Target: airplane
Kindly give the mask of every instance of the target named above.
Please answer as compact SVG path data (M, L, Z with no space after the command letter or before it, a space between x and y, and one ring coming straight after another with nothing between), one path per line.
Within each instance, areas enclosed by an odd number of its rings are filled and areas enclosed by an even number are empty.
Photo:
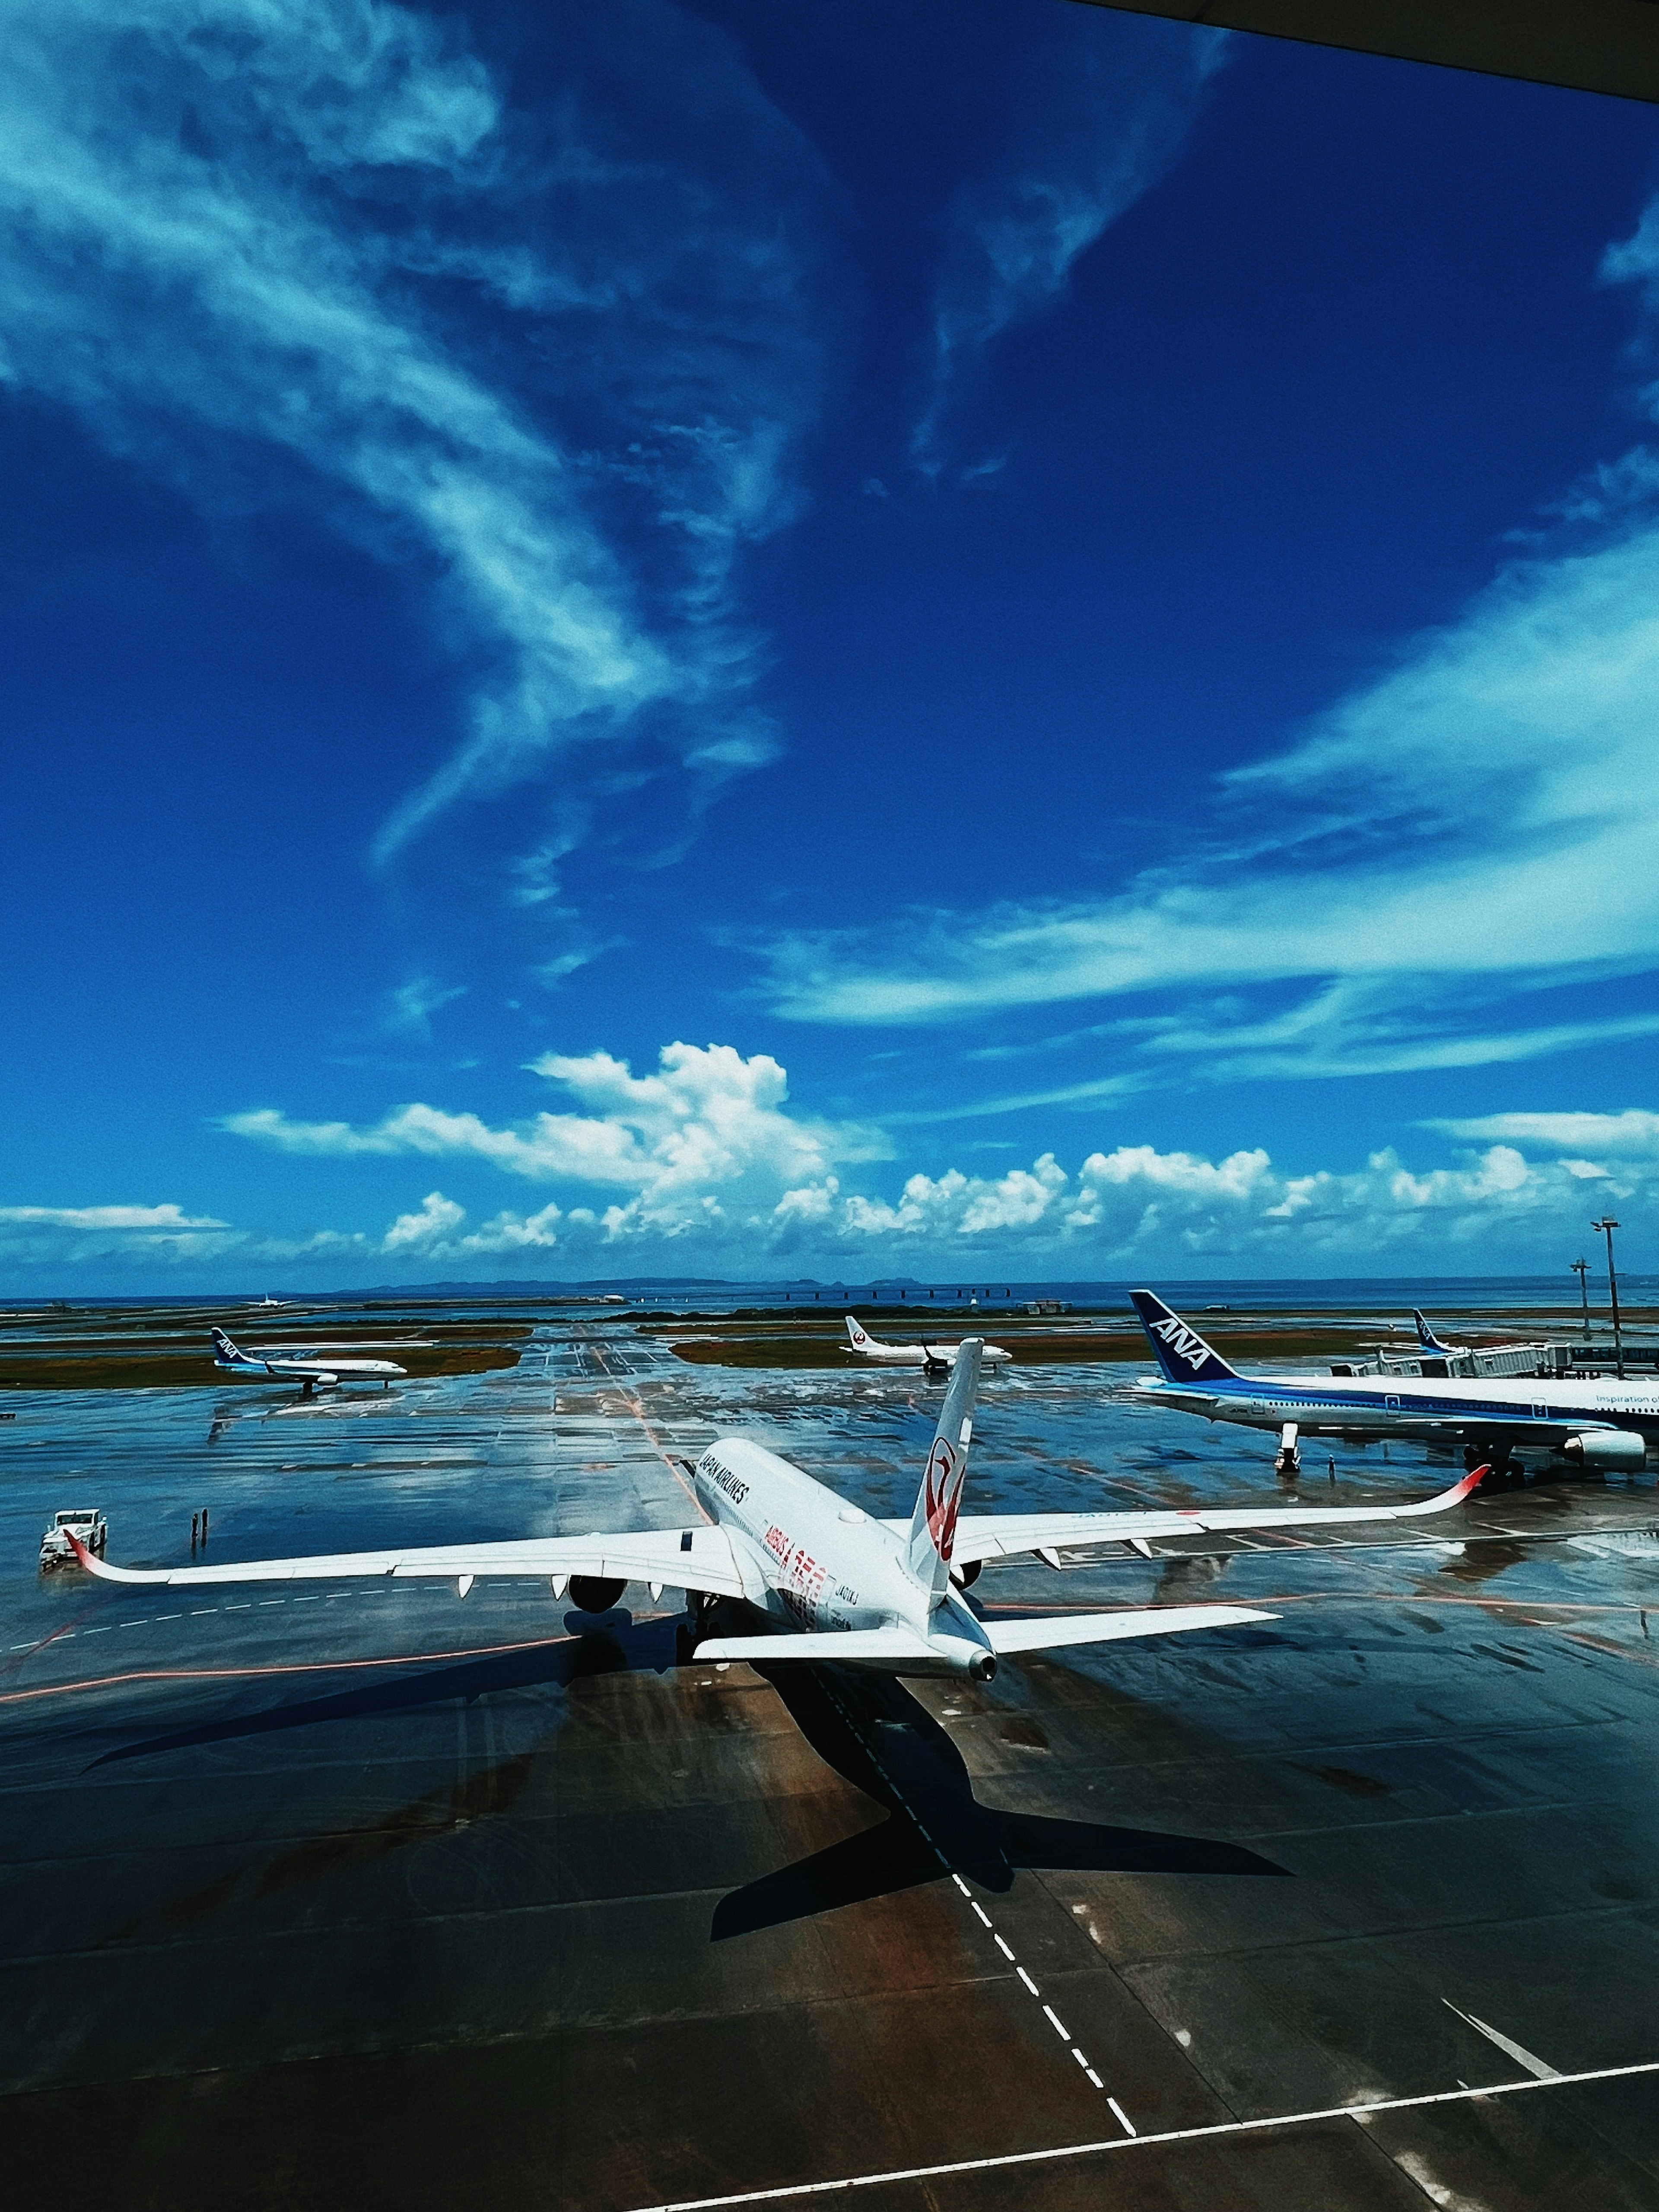
M1458 1356L1468 1351L1468 1346L1447 1345L1439 1340L1422 1312L1413 1309L1413 1318L1419 1349L1427 1353L1443 1358Z
M1147 1289L1133 1291L1132 1301L1162 1373L1160 1378L1141 1377L1131 1388L1142 1401L1279 1432L1276 1468L1284 1474L1299 1467L1298 1436L1340 1437L1354 1442L1396 1437L1463 1447L1466 1467L1485 1461L1504 1479L1519 1474L1511 1454L1517 1446L1542 1446L1581 1470L1637 1472L1644 1466L1648 1439L1659 1440L1659 1377L1643 1382L1528 1376L1456 1380L1395 1375L1364 1377L1257 1376L1237 1373L1200 1335Z
M318 1388L336 1388L342 1380L380 1379L386 1389L392 1378L406 1375L406 1369L389 1360L323 1357L311 1351L297 1350L291 1355L241 1352L222 1329L215 1326L211 1332L216 1366L222 1371L280 1381L300 1381L304 1396L311 1397Z
M850 1313L845 1316L852 1349L863 1357L882 1364L922 1367L928 1375L937 1376L945 1374L956 1362L960 1346L955 1344L922 1342L908 1345L893 1345L873 1338ZM1012 1355L1003 1347L981 1341L981 1367L1008 1364Z
M1441 1512L1465 1499L1480 1479L1477 1473L1428 1500L1393 1506L1203 1509L962 1516L982 1346L972 1338L962 1344L909 1519L876 1519L752 1439L729 1436L711 1445L694 1468L694 1496L709 1519L686 1528L458 1544L155 1570L112 1567L67 1531L80 1565L104 1581L167 1587L356 1577L453 1577L462 1598L481 1577L549 1577L553 1596L592 1613L615 1607L629 1582L645 1583L654 1602L668 1585L685 1589L698 1662L839 1662L901 1676L941 1675L989 1682L1005 1656L1169 1633L1261 1623L1278 1617L1254 1607L1219 1605L1133 1608L1023 1620L981 1619L963 1596L987 1560L1034 1553L1057 1566L1059 1548L1206 1531L1392 1520ZM705 1635L710 1608L720 1598L741 1601L765 1632Z

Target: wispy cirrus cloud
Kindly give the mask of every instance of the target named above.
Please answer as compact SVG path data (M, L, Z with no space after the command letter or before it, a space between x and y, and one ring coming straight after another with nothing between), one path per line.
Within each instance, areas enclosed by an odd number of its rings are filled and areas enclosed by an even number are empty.
M1200 1058L1215 1074L1297 1076L1470 1065L1528 1058L1654 1032L1646 1008L1585 1020L1528 1020L1528 998L1565 981L1643 974L1659 965L1659 787L1650 773L1651 728L1659 695L1659 527L1626 524L1601 546L1517 562L1452 623L1407 647L1393 670L1337 704L1291 747L1224 777L1212 793L1208 852L1092 900L925 915L875 938L805 936L772 948L774 1006L796 1020L876 1026L975 1022L1024 1008L1165 993L1176 1011L1098 1028L1102 1086L1137 1089ZM1288 1009L1262 995L1299 982L1316 987ZM907 949L902 967L884 954L896 935ZM1211 1002L1218 988L1237 995L1219 1014Z
M730 41L658 0L556 12L568 87L558 100L519 107L509 70L472 49L460 20L372 0L46 0L0 20L0 378L74 413L94 439L211 508L302 505L435 592L473 686L456 750L392 811L379 848L390 857L457 801L537 774L574 746L639 740L707 781L765 758L772 738L749 703L753 657L732 582L739 552L793 510L793 445L817 405L817 160L758 90ZM655 64L648 102L629 82L647 52Z
M224 1231L231 1225L212 1216L188 1216L175 1202L158 1205L101 1205L77 1207L27 1206L0 1206L0 1223L19 1227L48 1228L90 1234L137 1234L153 1237Z
M1007 330L1036 319L1061 300L1078 258L1167 173L1182 151L1212 80L1227 58L1230 33L1130 19L1114 23L1109 41L1097 23L1066 10L1049 9L1030 23L1006 137L983 167L960 187L952 202L935 290L930 389L911 439L911 460L933 477L945 468L949 413L987 349ZM964 481L997 473L1002 459L995 455L962 471Z

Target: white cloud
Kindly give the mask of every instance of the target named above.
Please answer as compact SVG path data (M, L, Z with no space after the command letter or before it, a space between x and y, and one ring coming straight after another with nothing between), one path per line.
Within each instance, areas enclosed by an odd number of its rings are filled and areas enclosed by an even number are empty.
M548 1054L534 1063L534 1071L569 1094L586 1112L541 1114L511 1128L495 1127L473 1113L452 1113L416 1103L398 1108L368 1130L343 1123L296 1123L272 1108L225 1117L226 1130L291 1153L317 1157L405 1154L476 1160L531 1180L610 1189L619 1194L602 1217L606 1235L681 1235L775 1206L782 1189L809 1182L840 1163L884 1156L886 1145L869 1129L789 1114L786 1072L768 1054L746 1059L729 1046L676 1043L662 1049L657 1073L635 1078L628 1063L603 1052L576 1057ZM395 1224L410 1242L420 1233L418 1216Z
M444 987L430 977L416 975L389 993L384 1025L394 1032L404 1032L428 1040L431 1033L430 1017L437 1011L466 994L466 986Z
M152 1236L225 1230L230 1225L211 1216L187 1216L177 1204L170 1203L155 1206L111 1205L68 1208L26 1206L0 1206L0 1223L90 1232L137 1232Z
M819 377L811 309L818 178L815 156L756 88L732 42L655 0L621 0L599 20L569 10L562 27L572 68L562 94L519 111L509 79L469 49L459 19L370 0L44 0L0 21L0 379L73 411L97 440L211 507L304 504L441 592L453 639L477 674L467 734L453 757L394 811L380 842L389 854L458 799L536 773L555 750L643 729L705 780L764 757L772 740L745 704L753 656L732 595L736 556L793 509L793 444L815 409ZM649 144L629 140L626 77L642 51L659 64Z
M1659 1157L1659 1114L1645 1109L1627 1109L1617 1114L1577 1111L1519 1111L1464 1119L1438 1119L1424 1125L1455 1137L1476 1141L1498 1139L1534 1144L1553 1151L1607 1152L1622 1155Z
M1022 57L1008 136L989 164L957 192L936 288L931 392L912 438L912 459L929 475L942 468L945 419L965 375L1000 334L1042 313L1060 298L1079 257L1168 172L1182 149L1211 78L1226 57L1227 33L1055 11L1021 25ZM963 472L963 482L997 473L1006 458L999 455Z
M1504 1115L1446 1126L1457 1148L1450 1161L1413 1162L1385 1147L1362 1162L1280 1167L1263 1146L1242 1146L1221 1158L1134 1142L1090 1152L1074 1165L1053 1151L996 1176L945 1164L884 1188L879 1165L890 1150L870 1129L799 1115L789 1107L786 1071L769 1055L675 1044L645 1076L611 1054L547 1055L536 1067L584 1109L499 1129L476 1115L405 1105L371 1127L291 1122L272 1109L233 1118L226 1127L297 1153L436 1156L565 1188L538 1212L500 1212L473 1228L461 1203L434 1188L386 1230L380 1249L410 1264L556 1248L571 1272L628 1247L632 1265L650 1268L673 1250L739 1276L791 1261L952 1267L969 1255L1027 1274L1112 1275L1130 1266L1181 1269L1200 1259L1288 1273L1341 1265L1358 1271L1401 1253L1417 1265L1453 1264L1460 1273L1547 1264L1562 1238L1579 1233L1590 1182L1598 1204L1659 1200L1659 1115L1634 1108L1621 1115Z
M1185 869L1149 877L1099 901L921 917L881 937L907 948L902 967L851 935L786 943L775 954L777 1011L811 1022L873 1025L964 1021L1060 1001L1235 989L1239 999L1102 1030L1098 1078L1023 1091L1018 1103L1121 1094L1198 1067L1206 1079L1382 1073L1519 1060L1659 1033L1652 1012L1565 1021L1492 1018L1469 1003L1659 965L1659 781L1651 774L1652 726L1659 699L1659 529L1584 554L1516 568L1445 631L1419 641L1395 672L1344 702L1289 751L1233 775L1218 804L1261 805L1261 836ZM1316 988L1292 1009L1263 1012L1255 1000L1299 980Z

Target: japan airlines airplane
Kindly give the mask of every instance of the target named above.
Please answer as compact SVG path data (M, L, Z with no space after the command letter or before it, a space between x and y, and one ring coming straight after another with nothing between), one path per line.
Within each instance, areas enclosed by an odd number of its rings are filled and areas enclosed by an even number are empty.
M1451 1379L1390 1375L1370 1377L1255 1376L1237 1373L1194 1329L1147 1290L1131 1296L1163 1376L1142 1379L1133 1387L1141 1399L1181 1411L1280 1432L1279 1467L1296 1465L1298 1435L1342 1437L1355 1441L1398 1437L1464 1446L1466 1461L1489 1460L1502 1467L1516 1446L1545 1446L1583 1469L1637 1471L1644 1466L1647 1438L1659 1439L1659 1376L1645 1382L1547 1377Z
M882 1364L923 1367L929 1374L940 1375L955 1364L960 1347L957 1344L921 1342L908 1345L891 1345L871 1336L850 1313L845 1317L853 1350L866 1358ZM1012 1356L1005 1348L981 1341L981 1367L997 1365L1009 1362Z
M549 1577L554 1595L594 1612L616 1605L629 1582L685 1589L696 1632L710 1598L741 1599L771 1633L706 1636L696 1646L699 1661L838 1661L896 1674L993 1679L1000 1656L1066 1646L1270 1620L1277 1616L1251 1607L1220 1605L1134 1609L1017 1620L981 1620L962 1595L988 1559L1035 1553L1058 1565L1058 1548L1204 1531L1399 1519L1445 1510L1469 1495L1478 1474L1422 1503L1382 1507L1164 1510L976 1516L960 1515L980 1368L980 1342L962 1344L909 1520L876 1520L756 1442L728 1437L710 1446L695 1468L695 1494L708 1521L684 1529L455 1545L149 1571L112 1568L66 1530L80 1564L100 1580L168 1586L373 1577L453 1577L463 1598L479 1577Z
M292 1355L241 1352L222 1328L215 1327L211 1332L216 1367L226 1372L281 1381L300 1381L304 1396L313 1395L316 1389L337 1387L342 1380L380 1380L387 1388L392 1378L406 1375L406 1369L388 1360L337 1358L297 1349Z

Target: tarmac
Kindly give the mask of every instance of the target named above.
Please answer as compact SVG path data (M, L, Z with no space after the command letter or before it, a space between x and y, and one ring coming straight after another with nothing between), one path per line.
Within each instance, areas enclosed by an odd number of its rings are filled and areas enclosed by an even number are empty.
M650 2207L846 2199L874 2212L1015 2207L1659 2207L1658 1639L1652 1478L1529 1486L1381 1540L1175 1539L1154 1556L987 1568L974 1597L1013 1612L1222 1598L1275 1610L1275 1622L1006 1664L992 1686L894 1682L841 1668L715 1669L687 1650L676 1592L595 1619L527 1584L121 1590L33 1565L52 1510L100 1506L116 1563L188 1560L191 1514L209 1507L212 1559L405 1541L684 1524L696 1516L677 1459L732 1429L755 1433L876 1513L908 1511L939 1397L916 1374L690 1368L622 1322L542 1327L515 1369L301 1400L272 1386L9 1395L0 1449L0 2165L20 2207ZM969 1510L1279 1499L1271 1438L1128 1407L1106 1395L1123 1370L1075 1365L998 1376L981 1395ZM1308 1457L1298 1487L1311 1504L1394 1501L1443 1486L1448 1471L1402 1447Z

